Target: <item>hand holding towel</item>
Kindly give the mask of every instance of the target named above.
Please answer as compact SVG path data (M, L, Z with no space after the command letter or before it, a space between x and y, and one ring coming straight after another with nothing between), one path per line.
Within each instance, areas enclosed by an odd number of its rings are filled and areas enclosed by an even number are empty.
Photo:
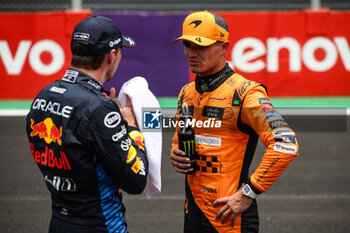
M156 98L153 93L149 90L147 81L143 77L137 76L123 84L118 96L118 100L119 100L123 108L126 104L127 96L129 96L133 106L133 110L139 127L144 137L147 156L149 167L147 182L144 192L148 200L152 198L161 192L161 164L162 142L162 131L152 132L143 132L143 113L142 108L156 108L160 109L160 106Z

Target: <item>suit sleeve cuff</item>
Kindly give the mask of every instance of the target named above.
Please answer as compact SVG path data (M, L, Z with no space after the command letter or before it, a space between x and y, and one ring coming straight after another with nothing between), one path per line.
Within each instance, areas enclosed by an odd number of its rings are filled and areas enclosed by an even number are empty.
M135 130L139 132L140 132L140 129L136 127L132 126L128 126L128 132L134 131Z
M262 193L262 192L257 189L251 182L249 178L247 183L251 188L254 192L254 193L258 194L258 195Z

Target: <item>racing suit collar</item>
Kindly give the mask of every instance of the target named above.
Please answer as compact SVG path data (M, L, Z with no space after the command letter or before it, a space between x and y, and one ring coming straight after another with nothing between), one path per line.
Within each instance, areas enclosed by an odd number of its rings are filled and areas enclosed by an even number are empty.
M89 89L100 91L107 94L109 97L110 93L110 92L104 89L102 85L96 80L94 78L83 72L82 71L71 68L68 68L65 74L62 79L64 81L80 84Z
M207 76L203 77L199 77L197 73L197 75L195 79L195 87L198 92L201 93L214 91L217 88L225 81L231 76L235 73L234 72L227 63L226 64L222 70L214 74Z

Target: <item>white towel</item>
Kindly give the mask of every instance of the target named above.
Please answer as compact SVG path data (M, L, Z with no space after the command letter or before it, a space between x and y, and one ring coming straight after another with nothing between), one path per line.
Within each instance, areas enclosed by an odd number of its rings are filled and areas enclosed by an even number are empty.
M149 169L146 186L144 190L147 199L151 199L161 192L161 164L162 142L162 132L143 132L142 128L143 124L143 116L142 108L156 108L160 109L160 106L156 98L152 92L148 89L148 85L147 81L143 77L137 76L128 81L124 83L119 93L118 99L120 102L122 107L126 106L127 95L130 99L132 103L137 122L144 137L145 144L149 166Z

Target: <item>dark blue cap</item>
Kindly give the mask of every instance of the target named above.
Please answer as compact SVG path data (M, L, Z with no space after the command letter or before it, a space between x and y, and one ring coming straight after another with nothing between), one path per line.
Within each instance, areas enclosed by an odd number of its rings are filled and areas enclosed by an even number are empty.
M93 16L85 19L76 25L72 37L71 46L71 50L73 54L81 56L95 56L102 55L107 53L111 50L122 46L125 47L135 47L136 45L135 41L131 38L122 35L118 27L112 20L105 17L99 16ZM77 43L82 44L88 46L88 51L73 51L72 45Z

